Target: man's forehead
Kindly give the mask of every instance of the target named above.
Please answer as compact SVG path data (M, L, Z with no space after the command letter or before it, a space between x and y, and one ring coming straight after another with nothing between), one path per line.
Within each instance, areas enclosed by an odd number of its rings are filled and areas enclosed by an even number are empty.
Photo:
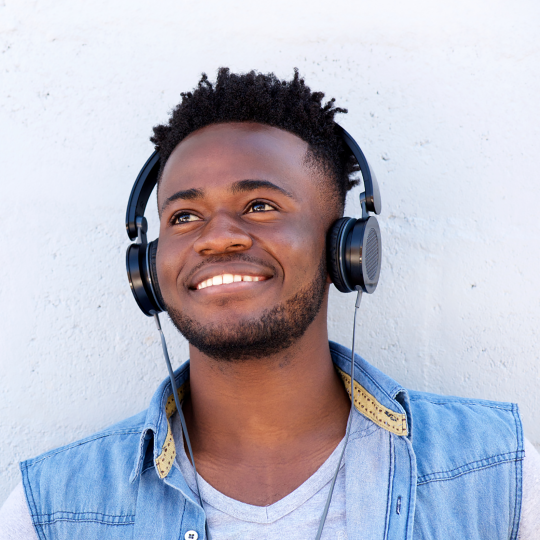
M164 168L160 183L159 196L161 205L162 199L170 197L172 191L224 187L231 189L239 182L249 180L272 183L291 193L302 176L309 175L304 165L307 143L295 135L278 128L254 123L235 123L233 124L215 124L198 130L182 141L171 154Z
M164 169L164 177L169 169L184 164L190 164L194 161L199 167L211 163L212 159L229 158L235 162L240 158L239 166L254 159L264 162L279 155L282 160L293 161L302 160L308 148L308 144L297 136L284 130L258 123L226 123L207 126L191 134L178 144L171 154Z

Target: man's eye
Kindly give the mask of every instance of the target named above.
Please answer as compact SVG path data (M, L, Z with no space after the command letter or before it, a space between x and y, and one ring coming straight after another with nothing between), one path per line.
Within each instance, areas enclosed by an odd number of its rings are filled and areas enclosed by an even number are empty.
M247 213L255 213L271 211L275 210L275 208L271 205L267 203L260 201L251 204L248 209Z
M198 216L188 212L183 212L174 216L173 220L173 224L184 223L201 220Z

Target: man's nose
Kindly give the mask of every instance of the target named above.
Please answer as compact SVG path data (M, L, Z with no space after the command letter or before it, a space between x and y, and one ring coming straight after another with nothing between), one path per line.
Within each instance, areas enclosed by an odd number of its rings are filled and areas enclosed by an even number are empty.
M243 251L249 249L253 243L252 239L245 229L240 219L227 213L223 212L216 215L204 226L200 235L194 243L194 248L197 253L201 255L210 255Z

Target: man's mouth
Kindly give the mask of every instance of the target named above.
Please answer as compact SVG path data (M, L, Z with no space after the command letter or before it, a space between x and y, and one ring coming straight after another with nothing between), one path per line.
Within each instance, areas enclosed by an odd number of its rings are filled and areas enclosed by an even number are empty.
M195 289L199 290L210 287L222 286L240 282L254 282L267 280L269 277L261 275L246 275L225 273L216 275L202 281L196 284Z

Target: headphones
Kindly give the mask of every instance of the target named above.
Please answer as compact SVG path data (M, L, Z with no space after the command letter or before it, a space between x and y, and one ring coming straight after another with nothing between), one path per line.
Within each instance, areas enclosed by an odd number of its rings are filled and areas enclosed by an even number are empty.
M333 283L340 292L351 292L359 288L368 293L373 293L377 286L380 273L382 247L380 229L376 218L368 213L381 214L381 199L378 185L375 175L358 144L342 127L336 124L344 142L359 163L365 190L360 196L362 215L359 219L344 217L337 220L330 229L327 236L327 255L328 271ZM159 152L155 151L141 169L130 194L126 216L126 232L133 242L126 251L126 268L131 290L139 307L145 315L150 316L166 310L166 306L161 294L156 269L156 259L158 239L147 243L147 221L144 214L150 195L157 183L160 164Z

